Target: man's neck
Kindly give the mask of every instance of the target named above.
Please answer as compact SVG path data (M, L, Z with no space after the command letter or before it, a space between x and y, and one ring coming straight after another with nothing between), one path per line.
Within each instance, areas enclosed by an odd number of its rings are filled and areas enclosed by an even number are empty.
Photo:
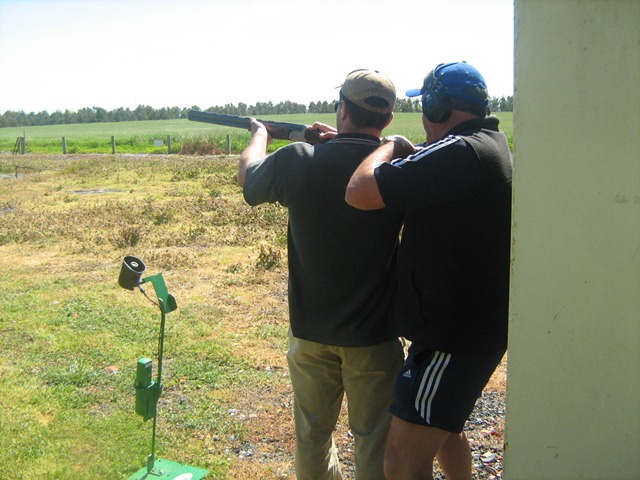
M447 120L442 123L438 123L428 122L427 135L428 133L428 142L432 143L444 138L444 136L458 125L464 122L475 119L481 119L476 115L468 112L464 112L456 110L453 110Z
M348 136L349 135L365 135L374 137L380 139L381 137L381 133L379 130L371 129L359 129L357 130L341 131L337 132L342 135Z
M353 124L350 120L346 120L339 126L338 133L347 135L350 134L361 134L373 136L379 138L381 137L382 131L376 128L365 128L359 127Z

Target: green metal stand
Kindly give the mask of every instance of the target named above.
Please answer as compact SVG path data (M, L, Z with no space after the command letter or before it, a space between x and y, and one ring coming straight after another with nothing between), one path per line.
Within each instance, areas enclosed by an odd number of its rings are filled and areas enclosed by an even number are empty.
M162 390L162 365L166 314L178 309L175 298L169 293L161 273L142 280L145 283L153 283L161 313L161 320L158 351L158 373L156 382L151 382L151 360L147 358L139 359L136 384L136 412L144 417L145 421L153 418L151 453L147 458L147 466L142 468L127 480L159 479L184 480L198 480L203 478L210 472L206 470L163 459L156 458L157 403Z
M154 467L150 469L147 467L142 468L135 474L128 479L130 480L150 480L154 479L191 480L201 479L209 473L208 471L179 463L157 458L154 462Z

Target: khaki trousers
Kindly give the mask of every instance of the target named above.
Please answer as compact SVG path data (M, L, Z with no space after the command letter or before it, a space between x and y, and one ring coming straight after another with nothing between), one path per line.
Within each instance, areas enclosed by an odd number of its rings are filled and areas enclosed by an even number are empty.
M340 412L344 394L347 394L349 424L355 443L356 480L384 480L383 463L386 438L391 417L388 410L391 403L396 378L403 364L403 350L399 339L368 347L337 347L304 340L293 337L290 332L290 347L287 357L294 394L294 414L296 434L296 452L295 459L297 480L342 480L337 451L332 435Z

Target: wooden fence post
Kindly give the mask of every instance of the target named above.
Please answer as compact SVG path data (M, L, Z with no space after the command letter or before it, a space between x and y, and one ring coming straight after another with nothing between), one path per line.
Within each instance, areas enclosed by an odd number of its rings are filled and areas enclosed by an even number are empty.
M21 137L20 145L21 153L22 155L26 154L26 137L24 136Z
M116 153L115 136L112 136L111 139L112 154L114 154Z
M227 134L227 154L231 155L231 145L230 134Z
M63 136L62 139L62 146L63 154L67 154L67 148L66 141L66 137Z
M171 137L169 134L167 137L167 153L170 154L171 154Z

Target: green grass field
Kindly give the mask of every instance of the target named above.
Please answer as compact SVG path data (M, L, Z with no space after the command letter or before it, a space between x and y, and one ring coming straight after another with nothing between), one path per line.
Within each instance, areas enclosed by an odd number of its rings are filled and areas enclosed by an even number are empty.
M189 121L184 119L111 123L103 123L4 128L0 128L0 152L11 153L14 149L18 137L25 136L27 153L62 154L62 137L66 137L67 153L73 154L102 153L112 154L111 137L115 137L116 153L135 154L168 154L167 137L171 137L171 153L200 154L221 154L227 152L227 135L230 135L231 153L238 153L245 147L249 139L249 132L232 128ZM419 113L396 113L393 122L384 134L402 134L417 144L425 140ZM335 114L300 114L298 115L275 115L262 117L262 119L307 124L318 121L335 126ZM513 134L512 112L500 112L496 114L501 120L501 127L512 143ZM280 147L285 142L275 141L272 148ZM162 140L163 146L153 146L156 140Z

